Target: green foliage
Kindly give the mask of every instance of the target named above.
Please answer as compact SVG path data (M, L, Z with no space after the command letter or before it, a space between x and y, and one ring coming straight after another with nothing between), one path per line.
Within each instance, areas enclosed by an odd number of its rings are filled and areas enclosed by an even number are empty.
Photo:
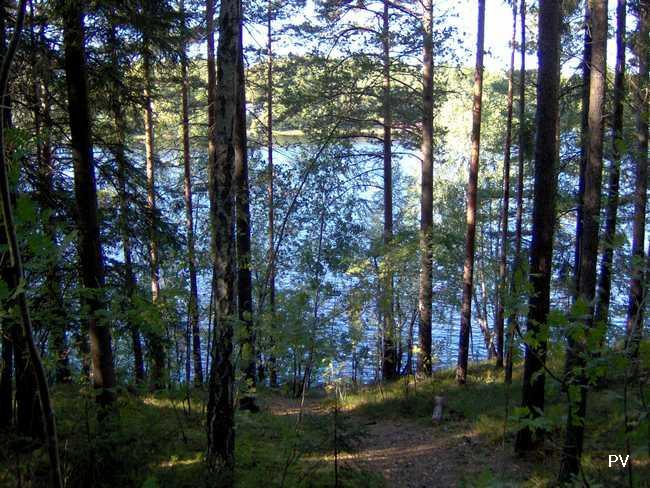
M59 386L53 390L60 437L65 448L64 465L66 486L75 487L93 486L192 487L202 484L205 476L203 458L205 451L205 393L194 391L189 398L192 411L188 410L187 391L177 390L157 394L141 393L138 397L121 390L119 404L120 413L109 433L101 434L97 428L91 389L77 386ZM263 478L269 487L330 487L333 482L333 467L332 463L334 418L332 410L316 411L306 409L299 424L294 409L300 404L261 389L258 399L262 406L262 413L239 412L237 416L237 486L255 488ZM20 440L16 439L0 449L0 486L11 485L18 469L25 477L31 472L44 482L47 478L47 460L43 447L21 456L21 467L14 466L15 458L7 449L14 449ZM376 475L346 465L341 468L341 479L346 487L381 487L382 483ZM350 452L354 443L362 433L357 425L341 414L337 426L340 452Z

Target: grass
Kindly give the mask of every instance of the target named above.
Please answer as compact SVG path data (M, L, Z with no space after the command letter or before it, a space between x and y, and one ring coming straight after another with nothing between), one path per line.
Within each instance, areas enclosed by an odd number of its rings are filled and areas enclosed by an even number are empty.
M93 402L88 391L79 385L55 386L53 393L66 487L110 486L115 487L196 487L205 485L204 455L206 446L205 419L206 397L203 392L192 392L190 413L182 391L134 395L122 391L119 397L119 417L112 433L105 438L97 436ZM257 488L263 480L266 487L332 487L334 478L333 453L333 417L326 411L317 415L306 411L298 427L295 415L280 415L264 408L261 413L238 412L236 420L236 478L238 487ZM18 439L0 435L0 486L47 486L48 466L44 448L19 453L12 449ZM339 477L345 487L381 487L380 478L350 466L340 466ZM275 392L259 391L259 403L281 398ZM339 423L339 443L353 431ZM99 465L107 468L100 474Z
M446 400L444 428L449 435L463 434L477 438L482 443L504 451L504 456L521 463L527 479L510 479L487 475L472 480L465 486L506 486L551 487L556 485L567 413L567 397L553 379L547 377L545 415L548 433L542 450L528 459L520 460L513 456L514 436L521 425L512 410L521 404L521 367L516 367L512 385L508 393L501 376L491 364L483 363L471 367L467 386L456 385L454 370L436 371L430 379L403 378L393 383L349 390L344 395L344 409L375 420L408 418L423 425L430 425L436 395L444 396ZM607 388L593 389L589 393L583 470L590 487L628 486L627 470L608 466L608 454L626 454L624 427L622 373L611 366L607 373ZM630 395L630 416L635 427L630 435L633 469L633 486L650 487L650 420L645 417L644 407L638 402L639 395L634 393ZM548 366L552 371L562 371L564 357L556 356L549 359ZM506 396L510 397L510 416L504 425Z
M465 447L473 463L483 463L481 453L497 453L504 462L516 464L516 469L501 473L495 465L468 472L459 486L476 487L517 486L536 488L555 486L566 418L566 396L551 379L547 379L545 415L548 431L543 449L528 459L516 459L513 454L514 435L519 427L518 420L512 417L504 425L505 401L509 394L511 409L520 403L521 380L516 373L509 393L501 380L501 374L488 364L472 365L468 384L462 388L456 385L454 371L438 371L429 379L406 378L388 384L356 388L342 387L341 411L337 418L338 443L340 450L351 452L364 435L362 418L378 422L410 421L416 426L431 428L431 414L436 394L446 397L445 420L435 434L452 439L463 449L466 439L475 439L478 444ZM195 487L204 485L205 419L205 392L192 392L190 412L183 391L133 394L123 391L119 395L119 418L112 432L106 437L97 436L91 392L83 385L56 386L53 390L65 475L69 487L107 486L162 487ZM238 487L267 487L331 487L334 483L334 424L332 396L316 396L309 401L315 408L305 410L302 422L298 425L294 404L277 393L260 390L257 397L263 408L261 413L238 412L236 420L236 478ZM608 454L626 454L621 379L615 368L609 368L607 388L590 391L583 464L585 477L592 487L627 486L627 470L608 467ZM0 486L17 486L18 476L23 487L44 486L47 475L47 461L44 449L25 450L23 439L0 433ZM635 487L650 486L650 468L648 420L638 399L638 391L630 394L629 414L634 428L630 437ZM355 465L342 464L339 473L342 487L382 487L381 474L364 471ZM562 359L550 360L551 369L561 370ZM281 411L284 406L293 406L293 413ZM99 475L99 465L111 467Z

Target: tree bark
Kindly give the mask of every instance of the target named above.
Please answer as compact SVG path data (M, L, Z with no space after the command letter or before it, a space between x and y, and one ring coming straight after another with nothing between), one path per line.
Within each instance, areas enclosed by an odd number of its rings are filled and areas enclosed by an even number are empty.
M151 276L151 289L152 303L156 309L159 304L160 293L159 274L159 263L157 229L157 217L155 179L155 168L156 158L154 142L154 132L153 109L151 93L152 89L151 70L151 54L148 40L145 38L142 55L144 80L144 102L145 106L144 117L147 190L147 216L149 231L149 260ZM151 387L155 389L165 388L166 376L165 370L166 356L161 331L148 332L147 337L150 355L152 359L151 378Z
M124 287L126 298L126 325L131 335L134 360L134 375L136 383L142 383L145 379L142 347L139 328L137 322L133 320L131 309L134 305L134 299L137 288L137 279L133 269L131 239L129 228L129 221L127 181L128 164L126 154L126 121L123 106L123 92L121 76L121 61L118 54L116 27L112 22L109 29L109 43L111 47L111 60L114 68L111 107L116 138L113 147L113 154L117 163L117 189L119 205L119 225L124 257Z
M479 161L483 74L484 41L485 27L485 0L478 0L478 31L476 53L476 67L474 81L474 92L472 119L471 153L467 191L465 254L463 277L459 347L456 377L458 384L465 384L467 377L470 332L471 326L471 307L474 269L474 257L476 226L477 202L477 192Z
M545 0L540 2L539 19L537 106L536 111L537 137L535 143L535 168L532 240L530 251L530 284L531 290L527 323L528 332L539 341L534 344L526 344L526 349L522 390L522 405L529 410L529 415L535 418L544 407L544 396L545 376L543 370L546 357L546 340L538 335L547 320L550 307L550 286L555 218L555 203L557 183L556 169L557 165L557 121L559 113L559 83L561 4L560 0ZM520 453L533 449L535 445L532 429L524 427L516 435L515 450Z
M392 180L392 117L391 94L390 49L390 31L389 0L383 0L382 28L381 39L383 52L382 57L383 82L382 93L383 128L383 163L384 201L384 218L383 241L384 246L383 295L381 302L381 308L383 324L382 375L385 380L394 379L397 374L396 369L396 356L395 327L393 311L393 275L390 260L385 258L390 254L389 250L393 235Z
M589 345L586 336L594 332L589 330L593 325L593 302L595 297L602 177L603 137L603 121L606 81L607 19L607 0L590 0L591 12L591 71L589 80L589 102L586 162L584 177L585 190L582 205L582 235L578 236L580 243L580 262L575 265L579 268L577 294L577 300L590 311L587 316L577 318L579 325L585 327L585 339L575 339L571 333L568 338L567 363L570 367L568 378L571 385L577 386L579 393L577 398L570 398L567 426L560 470L560 481L567 482L578 474L583 444L588 382L585 370Z
M432 29L433 25L432 12L433 5L431 0L424 0L423 5L423 11L422 18L424 43L423 56L423 117L421 155L422 159L421 196L420 256L421 263L420 272L419 301L419 355L417 368L419 373L430 375L432 370L431 350L432 346L432 253L433 191L433 44ZM410 371L411 345L409 351L408 367ZM411 335L408 341L412 341Z
M236 156L238 111L241 89L240 65L244 62L241 48L242 12L241 0L222 0L219 21L219 43L217 55L217 75L218 93L214 84L209 86L214 98L214 124L210 130L210 148L213 164L208 167L212 238L212 250L216 283L217 316L214 328L214 332L207 415L208 440L207 461L209 469L213 476L213 486L231 487L234 482L234 370L232 361L233 339L233 326L236 321L235 274L235 235L232 215L234 210L234 169ZM208 1L208 13L212 10Z
M515 236L514 240L515 252L510 281L510 296L517 292L517 276L522 272L522 260L521 250L523 214L524 169L526 137L525 118L525 93L526 71L525 65L526 47L526 5L525 0L521 0L520 7L520 21L521 31L519 93L518 119L519 123L518 142L518 163L515 224ZM512 310L508 316L508 328L506 346L507 350L505 361L505 383L510 384L512 379L514 344L515 331L518 326L518 315L517 310Z
M182 104L183 156L184 178L184 195L186 222L187 250L187 261L190 284L190 290L188 306L189 327L192 335L192 355L194 367L194 383L196 387L201 387L203 383L203 372L201 356L201 341L199 323L199 307L195 252L192 191L192 180L190 152L189 99L189 71L188 60L186 52L188 46L184 45L182 59L182 83L181 88ZM190 355L189 340L186 354ZM185 12L183 7L183 16Z
M499 265L499 281L497 297L497 305L495 325L496 339L496 368L504 368L504 320L505 311L504 304L507 287L506 277L507 269L507 254L509 242L508 229L510 190L510 174L513 107L513 86L517 23L517 4L513 1L513 26L511 42L511 50L510 67L508 77L508 83L506 129L504 149L503 186L501 217L501 231Z
M248 158L247 152L245 79L243 56L237 64L237 80L238 94L236 112L236 124L234 137L235 151L235 162L234 175L236 191L237 262L238 308L239 321L243 328L241 343L241 357L244 380L250 388L256 386L256 361L255 332L253 327L251 249L250 209ZM246 404L247 408L255 409L254 401L249 394L247 400L241 404ZM238 52L243 53L242 37L238 36Z
M275 324L276 304L275 296L276 292L275 280L276 276L276 270L274 240L275 225L274 204L274 174L273 151L273 71L274 67L272 17L272 0L269 0L267 7L267 55L268 59L267 74L267 146L268 196L268 255L269 277L269 304L271 320L271 328L270 346L272 350L274 343L273 332ZM270 386L273 388L278 387L276 360L272 352L269 357L269 376Z
M574 298L577 298L577 289L579 285L581 241L583 234L583 204L585 189L585 170L587 163L587 141L588 135L589 93L591 69L592 45L591 14L591 0L585 1L584 26L584 42L582 66L583 73L582 76L583 82L581 94L581 150L580 159L578 192L576 200L576 234L574 264Z
M634 157L636 169L635 180L633 229L632 234L632 270L626 328L628 350L634 358L637 354L643 326L644 280L645 252L644 248L645 226L645 215L647 204L647 184L648 170L647 166L648 140L648 100L647 96L648 84L648 12L649 8L647 0L639 1L636 54L638 64L637 87L635 91L636 127L636 139L637 145Z
M97 196L91 132L85 57L83 15L82 4L79 0L61 1L62 18L64 22L64 41L66 81L68 94L68 111L70 122L72 157L73 155L77 225L79 236L79 256L83 287L85 288L84 306L86 310L92 362L94 387L98 392L96 400L100 407L112 408L115 400L115 374L113 364L112 342L109 324L100 324L102 312L106 309L102 298L104 282L104 268L97 213ZM102 413L100 408L100 418L104 418Z
M623 133L623 103L625 96L625 80L626 20L626 0L617 0L617 18L616 43L617 49L613 96L612 139L612 155L608 183L608 189L603 240L605 246L603 252L597 289L597 297L595 317L596 323L608 322L611 291L611 284L612 268L617 221L617 215L619 199L620 166L622 149L624 144Z
M49 134L52 128L49 87L51 79L49 68L50 64L49 53L45 45L42 26L38 43L34 31L34 13L32 4L30 11L29 35L31 44L30 59L32 70L31 102L33 107L34 127L36 138L36 155L38 175L36 190L36 198L43 212L43 235L56 246L56 226L54 220L54 210L50 194L53 187L53 171L51 146ZM66 336L67 320L60 283L60 269L55 252L48 262L45 274L43 307L49 310L48 324L50 349L53 354L55 363L55 382L60 383L68 383L72 380L69 364L69 353Z
M29 358L36 380L46 434L52 486L58 488L63 486L63 482L59 456L55 417L50 398L45 370L34 340L32 325L26 294L22 285L25 279L13 216L10 188L5 157L5 134L4 116L0 118L2 125L0 132L0 190L2 202L2 214L14 283L19 286L15 291L15 300L21 317L22 329L26 340ZM19 40L24 20L26 5L26 0L21 0L18 4L14 34L9 44L5 50L4 26L4 10L1 15L3 36L2 43L3 52L2 63L0 70L0 81L1 99L5 100L10 70Z

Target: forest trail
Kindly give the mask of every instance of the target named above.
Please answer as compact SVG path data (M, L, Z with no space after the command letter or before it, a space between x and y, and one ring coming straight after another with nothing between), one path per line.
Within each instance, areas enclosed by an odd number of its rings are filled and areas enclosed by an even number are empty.
M465 421L446 421L438 426L423 420L387 418L370 418L350 410L343 413L354 427L362 427L364 433L353 452L344 452L339 455L340 462L383 476L387 488L397 487L420 488L464 486L465 480L477 480L485 477L490 479L503 476L507 479L523 479L527 471L523 461L514 457L510 450L480 439L473 430L471 424ZM264 398L263 407L275 415L298 415L301 407L300 400L274 395ZM331 415L331 409L322 399L306 398L302 407L304 415Z
M461 486L464 480L477 480L483 475L489 476L502 474L508 470L510 477L518 478L522 475L510 452L482 441L473 433L471 427L464 422L450 422L440 425L430 425L410 420L383 419L375 421L366 420L368 427L359 449L354 455L362 467L373 472L381 472L388 487L405 487L420 488Z

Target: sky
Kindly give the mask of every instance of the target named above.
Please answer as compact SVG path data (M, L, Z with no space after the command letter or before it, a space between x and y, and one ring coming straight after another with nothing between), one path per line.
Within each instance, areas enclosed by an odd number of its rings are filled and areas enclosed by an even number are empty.
M512 34L512 11L505 0L486 0L485 37L485 53L484 60L485 68L491 71L508 69L510 54L510 42ZM448 22L456 27L461 42L458 46L458 51L461 55L462 64L468 67L473 67L475 63L475 55L477 31L478 0L434 0L434 18L449 12ZM266 40L265 26L248 25L245 31L244 41L247 46L263 47ZM608 44L608 64L613 65L615 57L615 40L613 34L615 23L615 14L616 2L609 2L609 15L610 37ZM306 18L315 18L314 0L307 0L307 4L303 11L286 20L287 24L304 22ZM303 49L294 43L290 44L279 43L275 46L277 54L282 55L289 52L298 53ZM533 52L526 55L526 67L533 70L537 65L537 54ZM579 66L579 59L575 59L563 66L563 74L568 75ZM535 36L536 20L529 14L527 21L529 39ZM628 12L627 21L628 33L634 29L635 19ZM517 43L520 39L520 20L518 17ZM519 65L519 55L516 56L516 65ZM417 0L411 0L414 5L418 4Z
M512 32L512 11L503 0L487 0L486 11L485 52L486 51L484 62L487 69L505 69L509 62L510 51L509 49ZM462 42L459 51L464 52L463 63L469 66L473 66L477 31L477 21L478 9L476 0L436 0L434 4L434 17L442 15L446 12L450 12L449 21L456 27ZM244 41L246 45L260 47L265 44L266 37L265 26L248 26L245 32ZM289 19L287 23L302 23L305 18L315 18L314 0L308 0L305 9L293 18ZM299 52L300 48L295 45L284 45L280 44L276 46L278 54L285 54L289 52ZM536 55L527 55L527 63L531 66L536 66Z

